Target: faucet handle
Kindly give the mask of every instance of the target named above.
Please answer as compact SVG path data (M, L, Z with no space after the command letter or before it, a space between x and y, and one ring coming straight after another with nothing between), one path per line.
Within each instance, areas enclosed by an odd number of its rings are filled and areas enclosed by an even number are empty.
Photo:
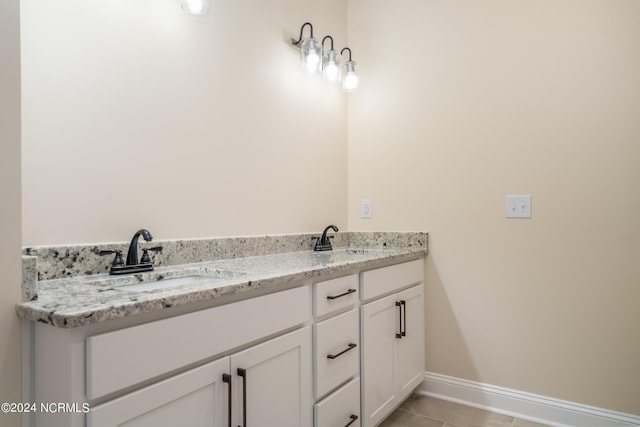
M98 254L101 256L109 255L114 254L116 255L112 264L112 266L115 266L124 265L124 262L122 256L122 251L120 250L101 250Z
M157 246L155 247L154 247L143 249L143 253L140 262L142 264L149 263L153 262L152 261L148 253L148 251L157 252L161 252L162 250L162 246Z

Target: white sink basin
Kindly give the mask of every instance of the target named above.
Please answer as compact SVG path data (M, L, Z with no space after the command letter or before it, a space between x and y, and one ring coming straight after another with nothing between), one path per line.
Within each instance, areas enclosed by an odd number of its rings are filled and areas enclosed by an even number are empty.
M212 283L226 281L245 274L239 272L220 270L215 270L211 272L205 272L202 274L197 274L188 276L173 278L167 278L154 281L131 284L118 286L119 289L135 292L139 292L152 291L164 289L169 289L186 286L190 286L208 283Z
M137 292L158 290L184 286L194 285L213 280L211 278L204 276L187 276L177 278L165 279L152 282L146 282L135 284L121 286L118 288L128 291L133 291Z

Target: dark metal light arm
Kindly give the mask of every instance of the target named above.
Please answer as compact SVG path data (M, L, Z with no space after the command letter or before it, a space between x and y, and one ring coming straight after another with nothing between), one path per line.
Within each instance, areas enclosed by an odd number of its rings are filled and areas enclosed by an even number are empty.
M347 47L346 47L341 50L340 54L343 55L343 53L346 49L349 53L349 59L347 60L352 61L351 54L351 49Z
M328 35L322 39L322 43L321 44L324 51L324 44L326 39L330 39L331 43L330 50L334 50L334 47L333 40L332 36Z
M294 39L291 39L292 46L293 45L297 45L301 43L302 39L303 31L304 31L304 27L308 25L310 29L310 37L313 38L313 28L311 23L309 22L305 22L301 27L299 38L296 42Z

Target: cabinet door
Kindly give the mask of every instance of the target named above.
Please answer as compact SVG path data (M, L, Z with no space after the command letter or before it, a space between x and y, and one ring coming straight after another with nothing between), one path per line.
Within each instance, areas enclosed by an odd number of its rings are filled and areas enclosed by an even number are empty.
M263 343L231 356L231 370L233 374L233 426L250 427L277 426L282 427L310 427L312 422L311 377L311 334L309 326L299 330Z
M361 325L362 329L361 340L362 401L363 409L362 414L364 427L374 426L392 410L396 403L397 351L398 347L396 334L400 332L399 315L400 309L396 304L396 295L392 295L367 304L361 307Z
M128 427L185 426L194 427L221 427L226 426L229 385L223 382L223 374L228 373L229 359L225 358L186 372L93 408L87 414L87 427L111 427L115 426Z
M399 398L402 399L408 395L424 378L425 366L425 342L424 319L424 285L421 284L399 293L396 298L401 302L402 316L402 337L398 341L398 389Z

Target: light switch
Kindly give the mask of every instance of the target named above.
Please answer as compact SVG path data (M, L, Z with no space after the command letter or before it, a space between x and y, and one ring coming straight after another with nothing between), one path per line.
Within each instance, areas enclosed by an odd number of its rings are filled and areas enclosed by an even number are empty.
M531 218L531 195L507 195L506 198L506 210L505 214L507 218Z
M369 199L365 199L361 200L361 218L372 218L372 201Z

